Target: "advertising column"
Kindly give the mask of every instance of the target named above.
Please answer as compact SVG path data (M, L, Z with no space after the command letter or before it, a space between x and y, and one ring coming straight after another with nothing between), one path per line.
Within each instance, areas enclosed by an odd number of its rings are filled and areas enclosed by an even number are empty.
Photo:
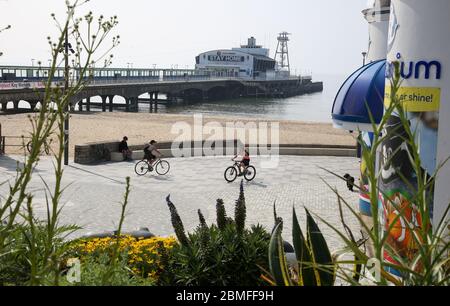
M374 0L372 6L362 12L365 18L369 24L369 44L368 48L367 57L368 62L385 59L387 52L387 41L389 20L390 10L390 0Z
M367 62L372 62L386 59L387 49L387 40L389 27L390 5L390 0L375 0L370 7L362 12L369 25L369 43L367 55ZM367 161L363 160L364 152L361 153L360 174L360 185L359 208L361 217L369 228L373 226L371 206L369 192L369 184L367 174ZM371 149L373 138L373 131L361 129L360 136L360 141L363 141L369 150ZM369 255L373 255L372 247L368 247Z
M391 78L395 61L399 64L401 83L397 96L406 113L412 131L416 131L416 142L418 146L422 169L430 177L434 175L437 169L450 155L450 0L392 0L388 40L387 77ZM418 208L412 197L417 188L417 177L410 161L411 147L403 140L406 133L398 117L394 114L389 120L385 132L389 137L382 145L382 162L380 189L385 195L380 201L384 212L384 225L387 229L399 214L398 209L402 210L407 220L398 217L388 239L388 243L403 257L411 259L417 250L417 246L408 227L420 228L423 223L418 212ZM445 210L450 202L450 165L448 161L439 171L434 188L430 188L429 197L429 208L434 226L442 219ZM389 80L386 79L385 104L390 103L389 98L391 90ZM393 262L392 258L385 254L385 260Z

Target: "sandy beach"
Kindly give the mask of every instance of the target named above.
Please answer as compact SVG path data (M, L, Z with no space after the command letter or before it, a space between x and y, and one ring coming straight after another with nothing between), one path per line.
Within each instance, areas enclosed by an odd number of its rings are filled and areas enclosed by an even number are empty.
M116 112L110 113L90 112L71 113L70 124L70 155L73 156L74 145L97 141L119 141L125 134L129 139L129 145L135 145L142 144L152 139L159 141L170 141L175 139L186 138L194 139L194 117L189 115L135 113ZM269 128L279 122L279 144L313 144L336 145L355 145L354 136L345 131L333 128L331 124L302 122L288 120L244 119L229 117L203 116L202 121L202 126L220 126L224 127L228 124L233 124L240 122L247 126L247 135L254 130L252 123L257 127L266 122ZM28 136L31 131L31 125L28 118L29 114L1 114L0 123L2 127L2 135L9 136ZM180 131L173 133L172 128L179 126L191 126L192 135L181 135ZM6 153L19 153L24 151L19 148L6 146ZM21 144L22 139L7 138L6 145ZM223 136L216 132L208 131L215 134L215 139L229 139L224 131ZM203 132L203 139L211 137L208 133ZM56 146L56 142L51 145Z

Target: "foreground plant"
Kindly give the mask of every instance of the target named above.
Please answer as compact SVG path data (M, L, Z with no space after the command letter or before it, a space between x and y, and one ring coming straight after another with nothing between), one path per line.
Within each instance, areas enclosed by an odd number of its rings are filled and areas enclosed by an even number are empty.
M269 248L269 262L272 279L268 279L268 283L281 286L329 286L334 285L336 278L336 263L333 258L326 241L321 232L316 222L307 209L305 209L307 217L307 223L306 238L305 238L298 221L295 209L293 209L293 221L292 234L293 244L297 261L297 265L293 267L288 264L284 250L283 241L281 236L283 221L275 215L275 226L272 235ZM359 268L355 265L355 269Z
M167 253L177 244L176 240L172 237L156 237L145 239L123 236L100 238L78 239L72 242L65 258L79 258L82 266L97 265L102 268L103 274L97 273L102 279L96 281L100 284L117 285L117 279L116 274L125 275L120 271L125 271L128 279L142 280L149 284L154 284L158 283L165 272L165 266ZM109 275L108 282L103 282L105 275ZM84 282L85 273L82 273L82 285ZM110 265L115 257L116 265Z
M60 266L65 245L60 241L76 230L77 226L60 226L59 219L61 208L61 197L64 189L62 185L63 169L62 163L65 139L64 122L69 114L71 99L75 95L87 85L92 72L90 67L97 61L105 58L108 65L110 57L105 54L98 58L93 57L118 22L115 17L106 21L102 16L94 22L92 13L87 14L84 18L75 18L75 10L87 1L66 1L67 17L63 23L59 23L54 14L52 16L60 32L58 40L54 43L49 36L48 43L51 49L52 61L45 87L45 93L41 103L41 107L37 115L29 118L32 126L31 139L31 150L22 167L17 169L17 175L14 180L8 181L10 193L0 200L0 269L6 269L9 265L8 259L22 257L28 266L29 274L27 279L7 280L13 283L36 285L49 284L56 285L60 284ZM36 221L33 210L33 193L28 187L39 159L39 155L44 142L52 135L56 135L59 145L56 151L52 152L54 159L54 183L51 187L45 181L47 215L45 221ZM76 78L69 79L69 74L66 75L66 81L70 82L68 88L62 88L59 83L54 82L56 69L63 61L61 52L65 49L65 40L69 36L75 40L75 51L72 62L72 68L77 70ZM114 37L111 47L107 49L107 53L118 44L118 37Z
M417 137L418 130L411 125L411 114L406 112L398 95L401 84L399 69L399 63L393 63L394 73L389 85L390 94L383 118L378 125L372 123L374 137L371 148L361 141L364 162L367 166L367 175L370 189L360 191L370 198L373 228L369 226L350 204L332 187L337 196L339 205L344 205L358 220L368 235L367 240L374 248L374 257L371 258L354 243L347 233L342 232L325 220L321 220L335 230L350 250L364 267L360 275L368 283L384 285L392 284L399 285L448 285L450 281L449 256L449 246L450 240L448 235L449 217L449 204L440 222L432 227L431 214L433 198L433 189L441 164L434 173L429 175L422 165ZM393 189L386 184L386 173L392 173L397 179L397 187ZM381 152L382 164L380 171L376 169L378 152ZM352 284L357 284L342 270L341 277ZM394 139L399 146L390 148Z
M409 116L397 95L401 82L398 63L394 63L395 72L390 84L391 91L384 115L379 125L372 123L374 138L370 147L359 138L363 154L362 158L367 168L366 173L369 183L369 189L354 186L370 200L372 217L371 224L367 224L354 207L353 203L348 203L336 189L325 182L335 192L344 231L319 216L316 218L333 229L347 247L337 251L331 256L325 240L318 229L315 221L307 210L307 236L306 241L299 227L295 211L293 213L293 238L298 266L297 275L290 274L281 242L281 221L277 223L272 235L270 253L271 270L274 284L286 286L293 285L333 285L336 278L349 285L373 284L378 285L421 286L425 285L446 286L450 285L450 267L449 204L440 222L433 227L431 223L431 207L433 199L433 187L441 164L433 175L428 174L423 168L416 139L417 131L411 125ZM341 214L344 206L358 221L368 236L357 241ZM389 189L384 186L383 170L394 172L405 188ZM396 139L402 144L390 151L386 149L386 143L391 139ZM382 152L383 164L380 172L376 169L378 153ZM374 256L368 256L361 244L369 244L373 249ZM396 158L404 163L400 168L395 166ZM409 170L409 178L402 172L403 166ZM322 169L342 179L346 183L345 178L327 170Z
M179 244L174 246L170 253L165 285L210 286L245 286L266 285L265 280L261 277L264 270L268 270L268 260L267 256L270 236L263 227L256 225L249 229L245 228L246 210L243 186L241 181L239 198L236 202L234 219L227 217L223 201L218 199L216 205L217 225L208 225L202 213L198 211L200 223L194 232L186 234L182 221L173 203L167 198L167 203L171 212L172 222Z

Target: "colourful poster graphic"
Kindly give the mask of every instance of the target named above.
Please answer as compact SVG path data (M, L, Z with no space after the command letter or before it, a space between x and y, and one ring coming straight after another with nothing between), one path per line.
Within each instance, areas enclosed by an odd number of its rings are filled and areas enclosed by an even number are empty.
M360 185L359 204L359 208L361 215L370 217L372 216L372 212L369 191L369 183L367 173L367 165L368 161L365 160L363 151L361 155L360 168ZM366 147L361 149L362 151L371 149L373 140L373 132L362 131L360 135L360 140L364 143Z
M388 121L383 135L388 135L382 145L381 176L379 183L380 196L379 207L381 214L381 225L388 236L387 242L394 252L385 251L385 261L395 264L395 259L390 255L393 254L411 260L418 249L418 240L413 238L414 232L420 230L424 224L420 216L418 204L414 202L414 197L417 193L417 175L412 163L412 149L408 141L408 135L399 117L391 116ZM419 112L415 113L408 113L408 123L412 131L416 131L415 143L419 144L419 153L421 161L421 168L428 178L433 176L436 170L436 159L438 116L438 112ZM433 185L426 191L426 203L432 217L433 201ZM400 275L397 271L389 270L394 274Z

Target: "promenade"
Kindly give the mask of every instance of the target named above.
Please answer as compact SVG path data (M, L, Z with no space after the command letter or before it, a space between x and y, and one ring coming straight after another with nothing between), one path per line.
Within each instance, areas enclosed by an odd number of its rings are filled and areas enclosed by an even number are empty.
M168 158L171 166L170 172L164 177L153 173L140 177L134 174L134 162L105 163L89 166L84 166L72 163L65 168L63 183L67 188L62 197L63 208L60 221L65 224L76 224L84 227L75 236L115 229L119 221L120 205L125 189L125 177L130 176L132 186L127 213L123 230L132 230L142 227L148 227L153 234L165 236L173 234L169 212L165 201L166 195L170 195L180 214L186 229L192 231L198 224L197 210L201 209L208 223L215 222L215 205L217 197L224 200L228 215L234 216L234 204L239 192L239 180L229 184L224 180L223 173L226 167L232 164L229 157ZM336 196L322 180L327 181L331 186L335 186L344 198L356 207L359 195L348 191L344 182L318 167L322 167L340 174L348 173L358 178L358 159L349 157L291 156L280 156L278 169L261 169L260 162L263 157L254 157L251 162L257 169L256 179L250 183L244 182L247 212L247 226L258 223L263 225L270 231L273 226L273 203L276 202L277 212L284 220L284 238L291 242L292 206L296 208L302 227L305 226L304 206L341 229ZM28 190L35 194L33 205L37 216L44 218L46 213L44 186L40 176L52 187L54 182L52 161L50 157L42 157ZM14 156L0 156L0 172L1 182L14 179L17 163L22 157ZM319 226L327 238L331 248L335 249L341 244L335 233L320 221ZM346 221L359 238L359 227L356 219L345 209ZM8 191L8 184L2 184L0 188L0 194L4 197Z

